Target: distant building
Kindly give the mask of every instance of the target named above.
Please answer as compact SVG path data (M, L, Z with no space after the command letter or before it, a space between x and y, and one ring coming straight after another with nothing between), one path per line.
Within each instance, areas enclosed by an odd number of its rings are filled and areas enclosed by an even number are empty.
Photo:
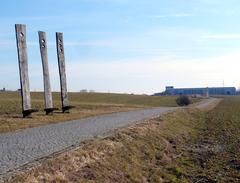
M167 95L236 95L236 88L234 87L219 87L195 88L175 88L172 86L167 86L165 91L164 94Z
M80 93L87 93L89 91L87 89L84 89L80 90Z
M0 89L0 92L5 92L6 90L6 88L2 88L4 89Z

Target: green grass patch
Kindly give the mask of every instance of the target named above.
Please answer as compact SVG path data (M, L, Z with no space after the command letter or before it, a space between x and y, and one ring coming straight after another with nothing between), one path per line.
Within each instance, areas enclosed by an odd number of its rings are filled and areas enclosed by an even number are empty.
M46 116L44 110L44 97L42 92L31 92L31 98L32 108L37 108L40 112L32 114L32 118L26 119L22 118L21 96L19 92L0 92L0 133L14 131L34 127L51 123L55 123L84 118L98 115L111 113L116 112L134 110L143 108L147 108L165 106L176 106L175 96L160 96L156 97L143 95L113 94L107 93L69 93L70 104L75 106L76 108L72 109L70 114L63 114L58 112L57 114ZM54 107L61 109L60 93L53 92Z
M139 95L119 94L97 93L69 93L69 99L72 105L82 108L91 109L97 106L103 106L116 105L132 107L150 107L171 106L175 106L177 105L175 101L176 97L174 96L153 96ZM0 114L21 114L21 97L19 92L0 92ZM44 108L44 98L43 93L39 92L31 92L32 106L41 110L45 109ZM60 93L53 93L54 106L60 108L61 106L60 97Z

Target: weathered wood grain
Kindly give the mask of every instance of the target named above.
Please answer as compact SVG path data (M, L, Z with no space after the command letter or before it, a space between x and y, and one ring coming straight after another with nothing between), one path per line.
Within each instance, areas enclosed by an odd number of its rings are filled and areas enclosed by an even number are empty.
M28 66L27 45L26 42L26 25L18 24L15 25L16 37L17 46L18 56L19 65L20 77L21 90L22 100L22 106L23 112L31 110L31 106L30 89L29 85Z
M53 111L53 102L51 89L50 78L48 62L48 57L47 42L46 33L42 31L40 31L38 32L39 38L40 51L42 63L43 74L44 90L45 108L46 113L48 114L48 113Z
M67 89L67 81L66 77L65 60L64 50L63 37L63 33L56 32L56 37L57 52L58 60L59 71L60 79L61 93L62 107L64 113L65 109L69 107L69 103Z

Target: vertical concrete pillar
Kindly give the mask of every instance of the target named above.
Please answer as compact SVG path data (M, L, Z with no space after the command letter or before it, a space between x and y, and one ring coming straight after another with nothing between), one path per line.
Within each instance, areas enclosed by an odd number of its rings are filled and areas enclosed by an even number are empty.
M46 33L42 31L40 31L38 32L39 38L40 51L42 63L43 74L44 90L45 107L45 111L47 115L52 113L55 109L54 107L53 109L53 102L51 89L50 78L48 62L48 58L47 43Z
M22 109L23 117L25 117L30 116L32 112L36 112L38 110L33 110L31 107L30 89L29 85L28 66L27 48L26 39L26 25L18 24L15 25L16 37L17 46L18 56L19 65L20 77L21 90L22 102Z
M62 111L65 112L72 108L69 104L69 102L67 90L67 82L66 77L65 60L64 50L63 37L63 33L61 33L57 32L56 35L57 54L58 59L58 63L60 79L61 95L62 107Z

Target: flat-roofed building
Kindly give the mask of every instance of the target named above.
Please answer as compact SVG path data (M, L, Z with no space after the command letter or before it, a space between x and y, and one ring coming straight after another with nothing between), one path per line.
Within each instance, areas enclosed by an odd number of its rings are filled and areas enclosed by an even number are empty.
M236 95L236 88L234 87L215 87L197 88L175 88L172 86L167 86L165 91L164 94L169 95Z

